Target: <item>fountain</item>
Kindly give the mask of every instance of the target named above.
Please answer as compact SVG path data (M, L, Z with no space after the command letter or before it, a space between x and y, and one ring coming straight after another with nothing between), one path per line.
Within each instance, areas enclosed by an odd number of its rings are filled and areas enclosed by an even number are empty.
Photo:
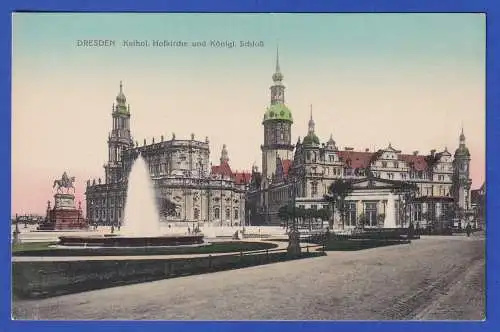
M128 180L127 201L126 201L122 234L129 236L154 236L160 234L160 225L156 203L154 186L150 177L146 163L143 157L139 156L133 165Z
M203 235L180 236L168 235L161 235L159 216L157 209L155 195L155 190L149 174L146 162L140 154L132 166L128 179L127 199L125 209L124 222L119 234L109 234L98 236L60 236L58 245L62 246L127 248L128 247L165 247L185 245L199 245L204 243L203 239Z

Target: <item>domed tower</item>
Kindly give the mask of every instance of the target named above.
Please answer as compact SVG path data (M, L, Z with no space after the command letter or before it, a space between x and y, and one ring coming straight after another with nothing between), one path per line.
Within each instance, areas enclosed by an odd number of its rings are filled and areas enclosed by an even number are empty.
M274 84L270 87L271 93L271 102L264 115L263 121L264 131L264 143L261 147L262 155L262 175L264 179L270 179L275 171L276 163L277 156L282 160L288 160L293 158L293 151L294 147L291 143L291 127L293 123L292 114L290 110L285 104L285 100L284 95L285 87L282 82L284 77L280 70L279 57L279 53L277 49L276 60L276 70L272 77Z
M304 138L303 143L304 145L308 145L319 146L320 142L318 137L315 133L315 123L313 119L312 110L312 105L310 105L310 119L308 123L308 133Z
M123 176L123 170L121 156L123 150L133 147L133 143L130 131L130 106L126 104L126 98L123 92L123 86L121 81L119 93L116 98L116 104L113 104L112 111L112 128L108 138L108 163L104 166L105 170L105 183L116 183L122 180Z
M466 139L462 128L459 138L459 147L455 150L453 165L454 170L453 183L453 194L456 206L461 209L466 210L470 209L470 190L472 182L470 178L469 167L471 158L469 150L466 146Z

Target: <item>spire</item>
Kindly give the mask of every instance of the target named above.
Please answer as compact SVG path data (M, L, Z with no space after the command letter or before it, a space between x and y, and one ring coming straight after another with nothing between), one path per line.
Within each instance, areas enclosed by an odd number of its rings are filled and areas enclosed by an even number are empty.
M220 161L221 165L224 163L228 163L229 162L228 153L227 149L226 144L223 144Z
M277 45L276 52L276 73L280 73L281 71L280 72L279 56L279 45Z
M309 130L308 129L309 134L314 134L315 130L315 123L313 119L312 110L312 103L310 106L310 119L308 124Z
M465 146L465 141L466 137L465 139L463 124L462 123L461 133L459 139L461 145L464 144Z
M121 80L120 82L119 89L119 93L116 98L116 105L117 103L116 109L118 110L127 111L126 98L123 91L123 84Z
M272 77L273 81L276 83L280 83L283 79L283 74L281 73L279 61L279 48L277 45L276 56L276 65L275 72Z

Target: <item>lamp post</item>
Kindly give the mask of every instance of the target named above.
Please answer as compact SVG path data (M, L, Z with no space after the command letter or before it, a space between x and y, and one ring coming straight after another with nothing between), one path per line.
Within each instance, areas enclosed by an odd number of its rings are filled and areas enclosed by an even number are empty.
M204 223L203 216L203 178L202 180L203 174L203 165L201 157L201 155L198 161L199 161L199 170L200 196L200 216L199 216L202 222L203 223Z
M18 225L18 216L16 213L15 222L15 229L13 233L13 242L14 244L18 244L20 243L20 239L19 237L20 231Z
M292 180L292 218L292 227L289 232L289 241L287 249L288 254L293 255L300 255L301 250L300 245L300 235L297 229L296 224L296 180L294 177Z

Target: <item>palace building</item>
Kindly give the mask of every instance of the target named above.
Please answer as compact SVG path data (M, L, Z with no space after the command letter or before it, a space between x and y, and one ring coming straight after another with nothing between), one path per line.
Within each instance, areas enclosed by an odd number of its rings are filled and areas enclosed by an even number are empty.
M469 166L471 158L463 131L459 136L459 146L453 155L445 148L439 152L433 150L423 156L417 150L407 155L390 144L385 148L375 151L355 151L350 147L339 148L332 136L322 143L316 134L311 105L308 130L303 139L299 138L295 145L291 145L291 133L293 122L292 112L285 102L285 86L277 55L275 72L272 76L271 100L263 118L264 140L261 146L262 156L262 169L253 166L251 183L247 195L247 214L251 215L252 223L275 225L282 223L278 216L279 208L290 203L294 195L296 206L311 209L329 208L329 204L325 199L329 186L338 179L351 180L352 191L346 198L346 211L342 227L356 227L362 217L365 227L408 227L408 220L423 225L430 222L453 218L449 212L459 210L465 213L471 209ZM409 183L414 184L412 192L403 194L402 188ZM340 217L337 211L332 219L334 227L340 226Z
M175 134L168 140L161 136L156 143L154 138L148 145L145 139L141 146L133 140L130 128L131 112L120 82L120 90L112 109L113 124L107 141L108 147L108 162L104 165L105 173L104 180L88 180L86 189L87 217L90 223L106 225L118 225L123 222L127 193L127 178L133 162L140 154L145 160L155 187L157 203L162 221L173 223L189 223L221 225L239 225L245 223L245 195L250 178L250 174L246 172L235 172L231 170L226 145L222 147L221 156L219 165L211 165L210 160L209 138L202 141L195 140L194 133L190 139L176 139Z
M292 144L293 115L285 100L284 79L277 54L275 72L272 76L273 83L270 89L270 103L264 114L262 122L264 135L261 147L262 161L261 170L254 165L251 172L235 172L230 168L227 147L223 145L218 165L211 165L209 140L197 141L193 133L190 139L176 139L175 134L169 139L163 138L140 144L132 139L130 127L131 112L120 82L120 90L112 109L113 125L107 141L109 150L108 161L104 166L105 172L104 182L100 179L86 182L87 216L90 223L105 224L119 224L123 222L127 192L127 178L134 160L140 155L144 157L154 184L161 219L170 223L192 223L220 225L236 225L249 224L278 225L282 223L278 216L279 209L295 200L296 207L308 209L331 208L325 198L331 184L340 179L349 180L353 189L346 198L346 211L343 219L336 210L331 221L334 227L356 227L361 221L365 227L407 227L409 222L419 223L423 226L432 222L460 218L463 227L471 210L471 180L469 175L470 155L463 130L459 135L458 146L453 155L446 147L439 151L404 153L389 143L385 149L357 151L348 147L340 148L332 135L322 142L315 132L315 124L311 107L307 133Z

